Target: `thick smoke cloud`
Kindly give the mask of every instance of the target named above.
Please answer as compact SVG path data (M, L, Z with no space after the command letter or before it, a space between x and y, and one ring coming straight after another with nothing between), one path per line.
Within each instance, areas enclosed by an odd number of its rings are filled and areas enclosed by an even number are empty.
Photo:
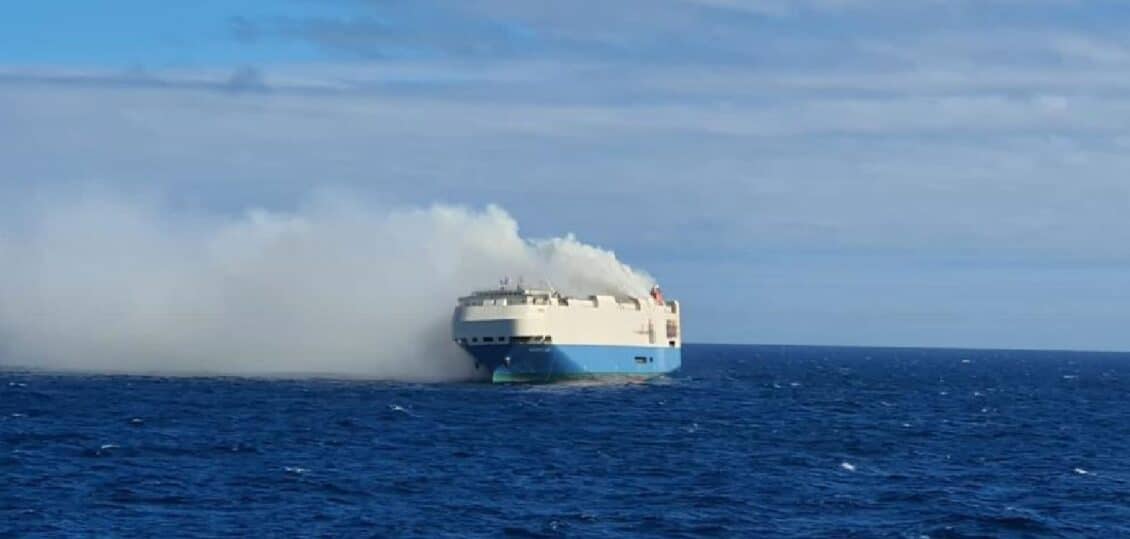
M482 210L445 206L417 209L383 209L323 196L293 212L250 211L235 219L172 211L159 204L132 199L87 196L25 208L25 218L0 223L0 366L125 373L348 376L381 379L432 381L466 379L472 374L465 354L450 342L450 315L456 298L476 288L495 285L502 276L524 277L528 283L547 282L570 294L614 293L644 295L653 280L619 262L613 253L578 242L573 236L533 241L521 238L516 221L496 206Z

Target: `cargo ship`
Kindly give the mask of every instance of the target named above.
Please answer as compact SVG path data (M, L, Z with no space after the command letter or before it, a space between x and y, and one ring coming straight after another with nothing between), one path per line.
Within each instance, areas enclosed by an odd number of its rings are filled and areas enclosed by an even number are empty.
M477 372L482 378L501 383L510 382L546 383L565 380L608 377L646 378L673 372L681 367L680 302L665 299L657 285L646 297L595 295L584 297L565 296L550 288L527 288L521 285L510 287L505 283L497 289L478 291L459 299L453 315L453 340L470 354Z

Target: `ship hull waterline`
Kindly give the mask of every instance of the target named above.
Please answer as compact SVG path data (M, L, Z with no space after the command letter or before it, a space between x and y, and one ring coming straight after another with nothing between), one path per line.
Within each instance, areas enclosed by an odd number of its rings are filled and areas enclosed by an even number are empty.
M649 378L674 372L681 367L681 347L602 345L505 344L492 345L464 346L465 350L472 355L476 364L476 370L490 374L489 379L496 383L546 383L573 380L601 378Z

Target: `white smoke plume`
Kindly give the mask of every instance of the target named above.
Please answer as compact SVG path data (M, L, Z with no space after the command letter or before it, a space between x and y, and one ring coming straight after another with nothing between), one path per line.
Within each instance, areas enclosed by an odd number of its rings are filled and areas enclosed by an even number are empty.
M25 208L25 218L0 223L0 366L100 372L169 374L320 375L420 381L456 380L471 377L471 363L450 340L450 317L456 298L474 289L495 285L502 276L523 276L531 285L544 280L569 294L615 293L643 296L654 280L618 261L613 253L581 243L572 237L530 241L520 237L516 221L496 206L480 210L449 206L387 210L322 197L293 212L250 211L237 219L172 212L158 204L119 197L86 197Z

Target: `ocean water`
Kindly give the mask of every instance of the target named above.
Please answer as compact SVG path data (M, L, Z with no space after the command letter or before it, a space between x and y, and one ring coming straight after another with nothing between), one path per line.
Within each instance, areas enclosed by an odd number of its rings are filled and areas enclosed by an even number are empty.
M0 536L87 537L224 536L425 537L611 537L794 536L827 537L1130 537L1130 354L688 345L682 373L650 382L538 386L420 385L381 382L55 375L0 371Z

